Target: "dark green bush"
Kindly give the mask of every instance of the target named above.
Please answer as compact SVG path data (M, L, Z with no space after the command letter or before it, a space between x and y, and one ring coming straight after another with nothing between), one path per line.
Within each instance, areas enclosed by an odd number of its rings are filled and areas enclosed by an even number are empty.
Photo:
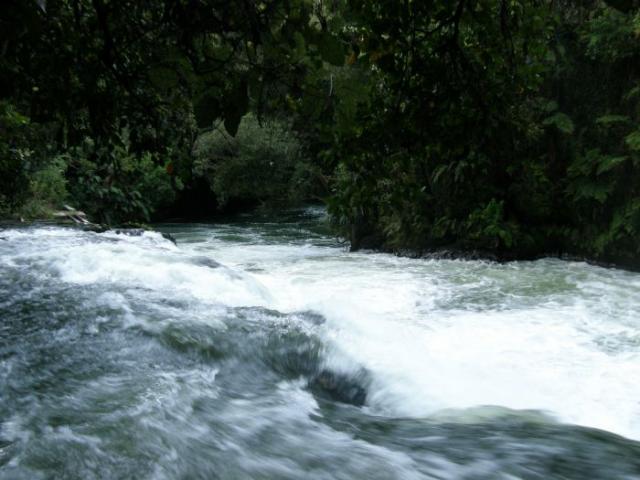
M0 214L7 215L22 203L26 195L28 180L26 165L33 152L29 147L27 141L27 130L29 126L29 119L19 113L11 103L2 100L0 104Z
M245 204L263 204L270 205L287 203L306 199L310 194L316 181L317 169L302 157L300 144L286 124L275 120L267 120L260 124L256 117L250 114L241 121L237 134L234 138L222 128L217 128L200 136L196 143L194 151L194 168L195 174L206 178L216 196L219 206L223 208L231 202L239 202Z
M68 155L70 168L72 172L71 191L72 202L85 210L95 220L103 223L112 224L126 222L148 222L158 209L171 204L175 198L175 191L167 167L168 161L164 161L159 155L148 152L137 154L130 150L127 131L123 131L117 139L104 144L99 144L87 138L82 146L72 149Z
M0 105L0 214L7 216L17 216L27 218L46 218L65 201L67 195L65 173L67 167L66 156L56 154L51 142L51 126L33 123L25 116L21 114L13 104L3 101Z

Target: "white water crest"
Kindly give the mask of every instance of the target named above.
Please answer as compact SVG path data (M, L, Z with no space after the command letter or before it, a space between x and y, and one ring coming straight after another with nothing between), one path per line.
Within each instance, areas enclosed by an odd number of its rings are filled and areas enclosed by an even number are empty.
M344 247L328 241L276 241L250 227L204 225L183 234L175 227L178 247L154 232L138 236L86 233L57 228L2 231L5 240L21 246L0 256L0 266L41 265L41 273L73 286L99 285L103 292L95 301L122 308L124 320L134 323L142 320L127 318L128 303L133 299L159 303L159 299L180 299L189 303L189 311L175 311L175 322L189 320L215 324L208 313L217 308L259 306L285 313L315 311L327 320L319 331L324 345L323 362L328 369L347 374L365 370L368 376L366 408L373 414L390 417L465 418L508 409L540 412L557 421L601 429L635 439L640 439L640 274L555 260L501 264L480 261L416 260L375 253L348 253ZM110 293L110 285L126 288L127 294ZM219 268L202 262L203 257L222 263Z
M640 275L554 259L504 264L476 261L424 260L401 258L386 254L352 253L336 248L306 245L277 246L260 243L230 245L212 232L204 244L216 259L239 270L260 266L254 277L269 289L275 301L270 306L281 311L313 310L326 317L327 362L334 370L354 371L363 366L372 376L367 405L378 414L396 416L430 416L449 410L491 405L519 410L539 410L562 422L598 428L633 438L640 437ZM203 245L195 244L190 248L203 249Z

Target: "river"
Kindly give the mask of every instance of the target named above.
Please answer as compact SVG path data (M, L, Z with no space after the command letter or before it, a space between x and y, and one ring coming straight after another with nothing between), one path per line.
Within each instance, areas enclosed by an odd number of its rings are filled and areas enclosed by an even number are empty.
M201 479L640 479L640 274L551 259L503 264L480 261L409 259L378 253L350 253L323 228L323 210L312 208L271 218L252 214L219 224L161 224L156 229L175 236L177 246L154 231L137 236L114 232L96 233L44 225L0 230L0 479L80 478Z

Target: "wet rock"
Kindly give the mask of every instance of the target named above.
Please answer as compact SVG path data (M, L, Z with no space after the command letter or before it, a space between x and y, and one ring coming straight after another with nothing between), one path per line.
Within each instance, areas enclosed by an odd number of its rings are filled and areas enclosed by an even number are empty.
M222 266L221 264L214 260L208 257L204 256L199 256L197 257L193 257L192 259L192 263L196 265L201 266L212 268L218 268Z
M141 236L147 231L141 228L118 228L112 231L116 234L126 235L128 236L137 237Z
M311 390L320 395L325 396L333 400L357 406L361 406L365 403L367 394L366 389L355 379L346 375L333 372L326 370L322 370L308 383Z
M97 233L103 233L109 230L109 227L105 225L99 224L91 224L87 225L83 225L81 230Z
M319 313L312 311L305 311L295 315L298 316L304 321L316 326L324 324L326 321L325 317Z
M161 232L162 237L171 242L175 245L177 245L177 242L175 238L171 234L167 233L163 233Z
M146 231L155 231L144 228L113 228L109 226L100 224L94 224L90 224L82 225L82 230L98 233L112 232L116 234L138 237L143 235ZM176 240L170 233L157 232L165 239L171 242L175 245L178 245Z

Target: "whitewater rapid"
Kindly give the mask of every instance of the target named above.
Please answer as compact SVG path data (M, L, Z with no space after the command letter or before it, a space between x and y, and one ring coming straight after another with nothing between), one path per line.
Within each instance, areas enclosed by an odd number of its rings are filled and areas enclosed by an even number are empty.
M309 310L322 314L329 323L324 335L329 353L325 360L335 370L352 372L364 367L371 375L368 406L381 414L399 416L431 416L444 410L488 406L540 411L562 422L598 428L633 438L640 437L640 275L558 260L501 264L477 261L419 260L374 253L351 253L339 248L308 245L265 245L259 241L229 246L223 231L210 233L203 244L184 248L193 252L208 251L220 262L238 271L253 270L250 275L271 293L270 298L245 298L276 310L290 312Z
M174 313L198 320L199 314L211 308L260 306L282 312L315 311L328 321L321 333L327 349L323 361L333 370L350 374L365 368L369 375L367 407L380 414L396 416L431 416L447 410L489 406L538 411L561 421L605 430L633 438L640 436L640 275L556 260L502 264L475 261L418 260L373 253L349 253L341 247L293 243L289 245L265 243L258 235L230 243L224 227L203 230L201 239L174 245L157 233L148 232L139 237L113 233L93 234L53 228L3 233L4 238L22 243L21 251L14 257L3 257L4 263L42 262L63 281L73 285L114 283L155 295L187 298L194 310ZM97 301L126 305L121 295L104 292ZM212 258L224 265L215 269L191 259ZM57 241L50 249L40 247L47 240ZM93 236L109 241L97 244L89 241Z
M374 441L370 444L316 421L337 422L312 393L335 378L350 379L364 393L356 403L361 419L414 419L428 425L485 425L515 417L527 425L578 426L602 430L634 440L640 439L640 274L551 259L503 264L480 261L410 259L372 252L352 253L328 235L290 223L248 222L236 224L159 225L160 230L174 235L177 245L155 232L132 235L109 232L101 234L57 227L16 228L0 231L0 307L5 323L0 335L30 342L50 342L70 353L57 357L52 346L42 358L32 358L28 347L0 347L0 382L9 405L0 412L0 473L4 442L21 452L7 460L17 471L39 431L104 452L102 432L112 422L129 421L157 433L184 461L192 442L207 443L223 430L225 441L215 446L217 452L235 451L242 461L232 473L261 478L256 472L270 464L272 478L294 478L301 473L287 462L275 464L271 452L256 453L249 445L253 436L282 429L279 442L298 453L306 442L336 446L334 455L377 456L397 478L462 478L478 470L460 470L452 459L430 459L427 467L417 467L415 458ZM78 427L41 427L42 418L71 409L86 413L85 423L117 398L131 399L114 405L101 427L78 438ZM103 362L78 380L68 373L75 342L83 341ZM169 460L158 463L149 478L172 478L185 473ZM42 367L41 378L21 384L24 373ZM30 340L43 325L55 332ZM207 401L218 406L202 417ZM420 468L441 473L423 477ZM5 321L15 317L21 320L8 328ZM62 316L73 323L56 326ZM31 393L45 387L43 398ZM188 465L192 469L202 461L195 458Z

